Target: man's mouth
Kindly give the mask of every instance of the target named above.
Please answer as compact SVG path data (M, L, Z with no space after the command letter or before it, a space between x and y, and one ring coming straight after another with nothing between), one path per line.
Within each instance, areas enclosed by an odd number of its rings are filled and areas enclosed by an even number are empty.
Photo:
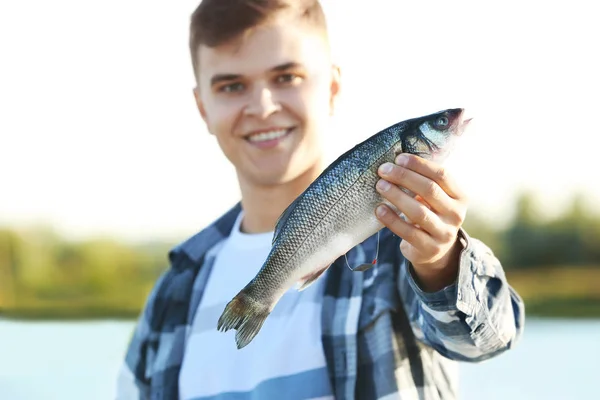
M269 130L252 133L246 136L245 139L252 143L258 144L262 144L272 142L276 142L290 133L294 128L278 128Z

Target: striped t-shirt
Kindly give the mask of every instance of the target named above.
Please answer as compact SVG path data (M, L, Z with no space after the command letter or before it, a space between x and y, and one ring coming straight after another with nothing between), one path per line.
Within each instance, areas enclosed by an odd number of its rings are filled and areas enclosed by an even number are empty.
M324 281L323 276L301 293L293 286L279 301L252 342L238 351L235 342L235 329L225 333L217 331L217 321L226 305L256 274L261 267L271 248L272 233L246 234L239 231L242 214L240 214L228 239L215 249L218 253L201 302L196 312L193 329L188 341L179 380L181 400L312 399L333 399L321 340L321 301Z

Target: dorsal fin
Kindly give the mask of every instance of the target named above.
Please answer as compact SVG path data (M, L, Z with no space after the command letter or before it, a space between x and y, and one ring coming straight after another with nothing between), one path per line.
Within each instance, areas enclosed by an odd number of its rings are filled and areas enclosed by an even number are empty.
M302 196L303 195L300 195L288 206L278 218L276 224L273 236L272 243L273 245L282 228L291 213L295 207L296 204Z

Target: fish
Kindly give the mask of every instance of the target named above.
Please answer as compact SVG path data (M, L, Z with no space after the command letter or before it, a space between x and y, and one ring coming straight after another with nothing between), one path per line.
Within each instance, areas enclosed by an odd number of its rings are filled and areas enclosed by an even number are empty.
M446 159L454 147L457 138L461 136L470 119L464 119L464 108L451 108L427 115L398 122L376 133L345 152L323 170L320 174L279 216L274 229L271 250L259 271L227 304L218 320L217 329L221 332L236 329L235 340L238 349L247 346L259 332L267 318L285 292L295 285L300 292L313 284L339 257L343 256L355 246L380 231L385 226L375 217L375 207L384 202L400 215L399 211L376 191L376 183L380 178L377 171L381 164L394 161L399 154L408 153L440 163ZM373 266L370 262L352 269L363 272ZM415 194L403 189L412 196Z

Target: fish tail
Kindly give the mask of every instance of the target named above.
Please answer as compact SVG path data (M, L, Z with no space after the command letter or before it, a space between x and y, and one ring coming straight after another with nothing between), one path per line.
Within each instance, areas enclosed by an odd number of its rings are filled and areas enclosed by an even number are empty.
M270 313L269 308L253 298L243 291L241 291L228 303L218 321L217 330L224 332L233 329L237 330L235 338L238 349L241 349L251 342L260 330L264 322Z

